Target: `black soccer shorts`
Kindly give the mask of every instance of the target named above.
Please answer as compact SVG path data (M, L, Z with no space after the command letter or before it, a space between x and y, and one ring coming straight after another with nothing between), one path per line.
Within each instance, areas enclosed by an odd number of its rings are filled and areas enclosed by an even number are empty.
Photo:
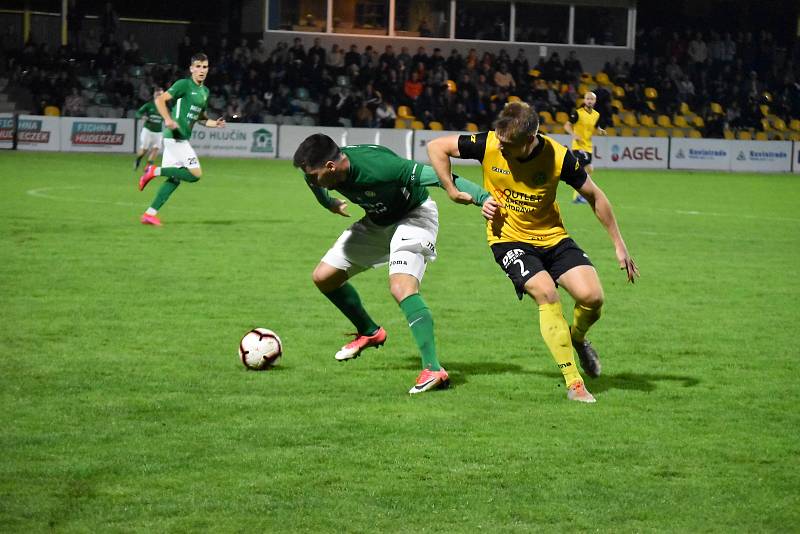
M572 151L574 155L578 161L581 167L584 167L591 164L592 160L592 153L590 152L576 149Z
M518 298L522 299L525 292L524 286L526 282L540 271L547 271L557 285L558 278L573 267L584 265L594 266L583 250L570 238L565 238L553 247L537 247L527 243L517 242L504 242L490 245L496 261L505 272L514 285Z

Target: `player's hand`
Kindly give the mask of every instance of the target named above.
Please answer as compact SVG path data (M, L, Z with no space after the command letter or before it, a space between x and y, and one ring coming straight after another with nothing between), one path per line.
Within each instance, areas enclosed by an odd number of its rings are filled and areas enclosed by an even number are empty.
M481 212L485 219L489 220L493 220L498 217L500 212L498 203L493 197L489 197L482 205Z
M452 201L461 204L467 204L471 202L472 197L468 194L460 191L453 185L443 186L449 197Z
M601 128L597 128L598 132L601 135L607 135L607 131L605 129Z
M472 204L474 200L472 196L468 193L460 191L457 191L455 195L450 197L453 201L459 204Z
M331 206L331 211L342 216L346 217L350 217L350 214L346 210L347 206L347 202L337 198L337 202L332 208Z
M502 232L505 222L506 215L502 212L502 206L494 197L489 197L484 203L482 207L482 214L487 220L491 222L491 231L493 235L498 237L502 236Z
M226 123L225 119L220 118L215 121L216 123L215 128L225 128L226 124Z
M624 246L616 248L616 255L621 269L626 271L627 278L630 283L635 283L636 278L640 277L639 270L635 262Z
M170 118L165 120L164 123L166 127L172 130L177 129L178 125L177 124L174 120Z

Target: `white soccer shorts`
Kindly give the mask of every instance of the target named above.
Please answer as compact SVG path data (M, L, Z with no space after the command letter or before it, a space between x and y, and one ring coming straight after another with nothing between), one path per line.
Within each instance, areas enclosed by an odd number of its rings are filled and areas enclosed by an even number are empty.
M161 167L185 167L190 169L195 168L200 168L199 160L194 150L188 141L184 140L177 140L170 138L163 138L164 150L162 160Z
M152 148L156 148L160 150L162 147L162 141L163 137L161 132L154 132L146 128L142 128L140 132L139 141L139 150L149 150Z
M370 268L374 268L389 263L389 275L399 273L412 275L421 282L426 269L427 263L436 259L436 241L438 233L438 210L435 202L430 198L421 205L414 209L398 222L389 226L380 226L372 223L366 216L346 229L324 256L322 262L347 272L350 277Z

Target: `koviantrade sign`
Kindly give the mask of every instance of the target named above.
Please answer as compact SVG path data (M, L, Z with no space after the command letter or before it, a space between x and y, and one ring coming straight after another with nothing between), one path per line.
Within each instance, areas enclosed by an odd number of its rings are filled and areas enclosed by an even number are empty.
M790 172L792 163L792 141L728 141L731 145L731 171L780 172Z
M793 141L793 147L792 168L794 173L800 173L800 141Z
M134 119L128 119L70 118L72 117L61 118L62 150L68 151L117 152L132 152L134 147Z
M723 139L672 138L670 152L670 167L674 169L729 170L730 170L731 145Z

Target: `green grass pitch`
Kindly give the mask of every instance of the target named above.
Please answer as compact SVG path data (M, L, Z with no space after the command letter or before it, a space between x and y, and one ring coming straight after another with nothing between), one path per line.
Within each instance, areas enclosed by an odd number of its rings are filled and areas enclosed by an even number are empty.
M605 313L590 335L603 360L604 376L586 383L599 400L594 406L567 402L561 376L540 338L536 308L529 299L520 303L486 247L479 209L452 204L439 189L432 193L440 207L439 259L429 267L421 290L434 315L440 356L454 387L412 398L406 393L419 371L418 355L400 310L390 297L385 269L363 273L354 282L373 317L390 332L386 346L341 365L332 359L351 327L312 285L309 273L350 220L323 211L288 162L203 158L205 177L197 184L183 184L161 212L164 228L144 227L138 221L160 182L138 193L131 156L4 153L0 153L0 306L0 532L469 532L592 531L615 532L794 531L800 519L799 352L800 176L598 170L595 178L611 199L626 240L643 273L639 284L626 284L604 230L587 207L570 205L567 186L558 193L567 229L597 265L606 294ZM262 373L244 371L235 353L240 336L255 325L271 328L281 336L286 349L279 368ZM461 173L477 180L478 167L463 167Z

